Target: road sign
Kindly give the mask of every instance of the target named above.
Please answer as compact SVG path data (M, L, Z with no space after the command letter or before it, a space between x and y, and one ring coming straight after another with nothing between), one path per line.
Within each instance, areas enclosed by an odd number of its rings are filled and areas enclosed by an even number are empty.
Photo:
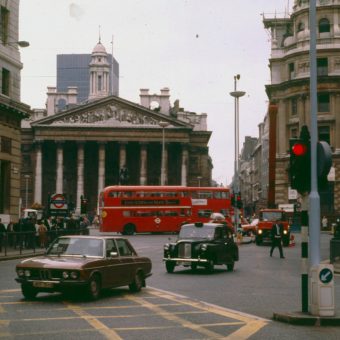
M319 278L322 283L326 284L332 281L333 277L333 273L331 269L329 268L324 268L320 271L319 276Z
M55 195L51 195L50 204L50 208L53 209L67 209L66 200L64 196L65 195L59 194L53 194Z

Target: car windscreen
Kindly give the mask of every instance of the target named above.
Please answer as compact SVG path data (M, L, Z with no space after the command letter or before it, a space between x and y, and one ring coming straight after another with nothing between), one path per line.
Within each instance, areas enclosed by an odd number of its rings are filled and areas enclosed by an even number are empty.
M73 238L60 238L55 241L49 249L47 253L48 255L79 256L88 256L103 257L103 240L99 239L91 238L77 238L71 237Z
M213 239L215 230L214 228L209 228L190 226L185 226L181 228L179 235L179 239Z
M284 220L284 218L282 212L262 212L262 216L261 216L262 221L279 221Z

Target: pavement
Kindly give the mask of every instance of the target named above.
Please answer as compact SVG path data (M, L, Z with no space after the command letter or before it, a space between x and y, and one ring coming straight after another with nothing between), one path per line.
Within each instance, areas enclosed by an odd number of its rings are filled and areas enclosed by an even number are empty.
M313 326L340 326L340 309L335 311L335 316L316 316L309 313L297 312L287 312L281 313L273 312L273 320L294 325ZM6 250L6 256L3 248L0 254L0 261L18 259L36 256L43 255L46 250L41 248L31 249L15 249L11 248ZM244 237L240 240L237 240L240 247L254 241L249 237ZM333 263L334 270L334 274L340 274L340 260L338 257L337 261ZM324 261L321 263L329 263L329 259L328 261Z

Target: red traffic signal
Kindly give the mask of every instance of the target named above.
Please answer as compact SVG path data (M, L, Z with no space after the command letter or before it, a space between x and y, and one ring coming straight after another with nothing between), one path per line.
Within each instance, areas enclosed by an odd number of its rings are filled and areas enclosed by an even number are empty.
M311 173L310 150L310 141L299 138L290 139L290 165L289 169L290 185L292 189L296 189L300 194L310 191Z
M306 155L308 151L308 147L306 143L302 142L295 142L292 146L292 153L296 156L301 156Z

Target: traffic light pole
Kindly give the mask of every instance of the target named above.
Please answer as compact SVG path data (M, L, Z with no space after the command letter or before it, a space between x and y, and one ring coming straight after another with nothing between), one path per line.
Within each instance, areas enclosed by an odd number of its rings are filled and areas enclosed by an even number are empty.
M310 143L311 149L311 190L309 196L309 214L310 264L309 273L310 293L309 310L312 315L323 316L334 316L335 311L333 273L333 265L320 264L320 199L318 191L317 170L317 141L318 137L317 114L317 70L316 47L316 0L309 0L310 49L310 135L311 139Z
M310 118L310 135L311 139L310 143L311 147L311 189L309 197L309 226L310 248L310 266L318 266L320 263L320 199L317 184L317 139L318 135L317 126L317 80L316 47L316 0L310 0L310 7L310 51L310 99L311 103Z

